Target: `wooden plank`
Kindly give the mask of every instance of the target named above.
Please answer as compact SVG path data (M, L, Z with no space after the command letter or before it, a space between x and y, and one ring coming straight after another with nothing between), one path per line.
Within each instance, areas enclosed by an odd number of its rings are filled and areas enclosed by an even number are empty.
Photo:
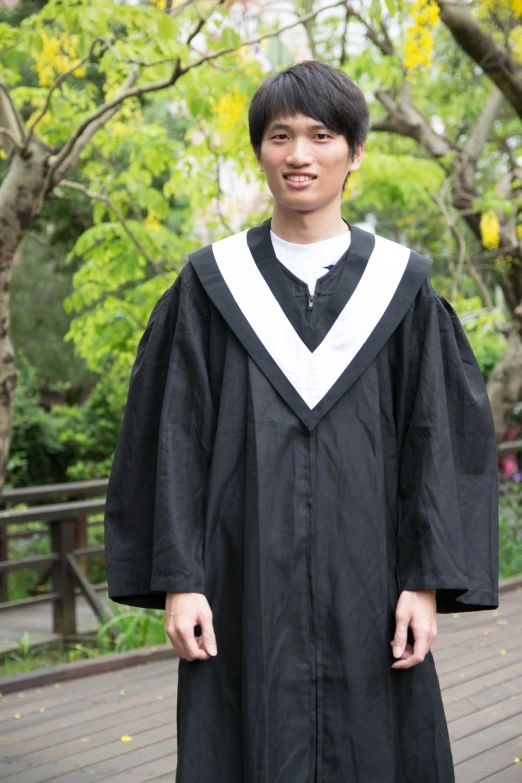
M119 738L92 749L88 748L66 758L35 765L18 759L15 763L19 769L13 774L9 774L8 764L0 764L0 780L4 783L42 783L59 778L61 783L78 783L78 773L81 772L81 780L101 780L108 771L118 772L123 769L127 769L143 761L160 757L175 750L174 723L169 723L163 726L152 728L133 737L132 742L121 742ZM157 746L165 741L163 751L157 756ZM139 750L145 751L146 759L140 759Z
M522 649L522 635L517 635L510 637L503 637L502 642L496 637L494 642L470 651L458 648L461 652L441 662L436 660L436 667L439 677L452 673L490 658L496 658L504 648L509 653ZM447 648L450 650L456 648Z
M511 698L516 699L522 692L522 677L521 677L498 684L474 694L469 697L470 702L480 709L500 702L506 699Z
M445 675L439 675L439 682L442 689L447 689L462 683L479 678L493 672L498 672L504 668L515 664L522 661L522 647L512 650L506 650L504 655L498 648L485 659L474 664L470 664L466 665L465 661L462 661L461 667Z
M0 699L0 722L11 717L14 708L15 712L23 711L25 715L38 712L41 707L48 709L54 706L70 702L77 703L78 698L84 698L86 694L91 698L102 698L104 694L114 694L125 688L128 693L138 689L142 690L147 687L156 687L156 681L160 682L163 677L168 681L177 682L178 665L176 659L171 663L170 661L153 664L146 664L142 666L111 672L95 677L63 683L57 683L58 687L51 685L37 689L11 694ZM140 682L144 687L140 689Z
M522 713L522 698L520 695L505 700L499 703L480 710L475 709L467 702L473 711L469 714L462 716L461 718L448 721L448 725L450 740L453 742L466 737L475 732L480 731L489 727L512 716Z
M133 720L129 719L127 712L123 711L113 718L112 724L100 729L97 722L92 722L88 733L83 732L71 742L63 742L61 733L58 742L52 744L48 742L42 747L34 749L32 743L30 749L20 752L16 757L8 756L27 763L33 767L61 760L75 759L79 751L88 750L92 752L109 744L116 743L121 743L121 736L131 736L133 744L143 733L149 733L155 729L161 729L168 726L168 736L177 737L175 720L176 714L175 705L169 700L165 700L159 710L144 712L139 715L135 715Z
M103 779L108 783L143 783L146 781L169 781L169 783L174 783L176 767L177 754L170 754L162 758L147 762L129 770L113 775L109 778ZM161 777L156 776L161 773Z
M96 720L100 714L113 714L130 707L135 703L145 703L156 699L156 696L164 696L169 686L165 683L157 683L153 690L148 690L146 683L138 683L135 687L127 686L125 690L126 696L120 696L118 691L90 699L86 697L75 702L66 702L59 705L51 711L42 713L31 714L24 719L23 711L19 712L21 719L15 719L13 714L9 721L4 721L0 726L0 735L7 735L9 743L29 740L41 734L52 734L52 732L60 732L66 718L68 725L88 719ZM173 690L177 684L171 683L169 687Z
M522 660L511 665L475 678L461 684L451 687L442 690L444 703L449 704L464 697L470 697L494 686L504 684L509 681L522 675Z
M520 766L512 764L515 757L522 758L522 734L516 738L483 753L477 753L474 757L455 766L455 773L456 783L478 783L501 771L514 766L519 773L520 771ZM12 783L9 780L5 783Z
M522 777L522 773L520 768L522 764L522 756L521 761L513 764L501 771L487 778L486 783L520 783ZM172 779L171 783L173 783Z
M25 768L8 777L0 764L0 780L4 783L41 783L58 778L61 783L78 783L78 773L81 772L81 780L101 780L108 777L108 773L119 772L137 765L175 752L176 744L173 724L169 723L164 726L156 727L135 736L131 742L122 742L118 739L95 748L88 748L64 759L59 759L35 766L25 762L16 761L17 765L23 764Z
M116 725L121 725L125 723L126 731L121 733L130 733L127 728L132 721L145 719L150 715L155 715L165 710L169 711L169 721L175 721L175 709L177 694L176 688L170 688L163 692L161 700L156 699L151 701L151 697L145 694L140 694L141 699L137 697L127 702L122 702L120 711L103 711L102 715L98 715L94 718L87 716L85 720L75 723L68 723L60 728L59 741L75 752L78 746L78 742L84 737L91 737L93 733L112 729ZM48 747L50 743L48 731L16 742L16 736L3 747L0 741L0 758L4 760L16 758Z
M477 753L483 753L491 749L504 744L508 741L522 736L522 711L517 714L490 726L480 731L476 731L468 736L456 741L452 743L452 751L455 765L466 761L475 757ZM522 707L519 699L519 707Z

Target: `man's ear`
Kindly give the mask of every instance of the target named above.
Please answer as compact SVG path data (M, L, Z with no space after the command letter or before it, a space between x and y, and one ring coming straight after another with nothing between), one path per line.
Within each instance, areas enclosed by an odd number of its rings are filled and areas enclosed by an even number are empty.
M260 153L259 155L256 150L253 150L254 152L255 157L257 161L261 172L265 172L264 171Z
M362 160L365 148L365 142L363 141L359 147L356 152L353 160L351 164L350 171L355 171L360 167Z

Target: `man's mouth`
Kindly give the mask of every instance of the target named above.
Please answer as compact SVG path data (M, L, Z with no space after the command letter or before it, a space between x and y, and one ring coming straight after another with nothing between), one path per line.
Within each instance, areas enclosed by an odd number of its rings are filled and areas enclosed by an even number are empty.
M284 175L284 179L295 182L305 182L314 180L316 177L312 175L301 175L287 174L289 175Z

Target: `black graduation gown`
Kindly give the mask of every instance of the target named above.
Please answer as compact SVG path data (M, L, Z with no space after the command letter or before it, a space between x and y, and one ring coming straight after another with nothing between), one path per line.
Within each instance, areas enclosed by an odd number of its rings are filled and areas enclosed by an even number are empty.
M431 260L354 226L349 251L318 282L313 302L306 285L275 259L268 222L193 253L176 280L156 304L138 348L108 489L105 520L109 597L123 604L164 608L165 591L204 592L212 609L219 655L207 660L179 661L177 783L454 783L453 763L437 673L431 650L420 664L406 670L391 669L396 606L401 590L436 589L437 610L444 613L491 609L498 606L497 462L492 417L483 379L457 315L427 280Z

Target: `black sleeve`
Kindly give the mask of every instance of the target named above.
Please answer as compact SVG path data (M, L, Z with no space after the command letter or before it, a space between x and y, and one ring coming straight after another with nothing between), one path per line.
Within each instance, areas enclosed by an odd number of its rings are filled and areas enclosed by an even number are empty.
M434 291L428 280L420 293L410 321L408 352L399 403L401 411L400 489L398 543L398 581L400 590L436 589L437 611L443 613L493 609L498 606L498 476L496 443L492 413L483 378L460 320L451 305Z
M207 371L208 349L208 317L187 286L185 266L174 284L164 293L155 306L139 343L131 373L127 402L108 484L105 512L105 553L109 597L119 603L142 607L165 608L166 592L205 592L205 579L202 559L207 481L215 427L215 414L210 393Z

